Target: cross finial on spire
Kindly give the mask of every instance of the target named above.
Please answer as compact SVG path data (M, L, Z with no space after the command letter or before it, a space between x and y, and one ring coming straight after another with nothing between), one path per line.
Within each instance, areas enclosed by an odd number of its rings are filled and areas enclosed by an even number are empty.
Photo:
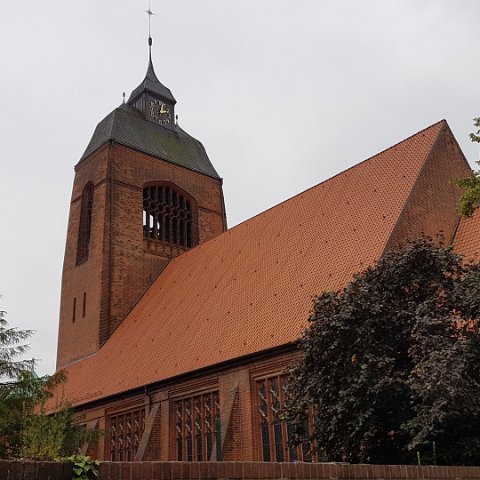
M151 17L156 14L151 10L150 1L149 3L148 10L144 10L145 14L146 12L148 16L148 31L149 35L148 40L150 57L151 59L151 48L152 44L151 31Z

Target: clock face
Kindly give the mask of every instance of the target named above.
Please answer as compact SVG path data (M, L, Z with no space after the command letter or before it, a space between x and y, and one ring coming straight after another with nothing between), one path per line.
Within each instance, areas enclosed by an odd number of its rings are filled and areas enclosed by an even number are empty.
M162 125L169 125L171 121L171 115L169 106L163 102L159 100L151 100L150 103L150 115L153 120L158 123Z

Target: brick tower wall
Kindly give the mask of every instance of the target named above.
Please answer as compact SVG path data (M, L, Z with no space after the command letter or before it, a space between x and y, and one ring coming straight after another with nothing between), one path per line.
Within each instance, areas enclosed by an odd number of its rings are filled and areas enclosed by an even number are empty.
M121 322L132 307L143 295L147 288L166 264L165 258L144 251L142 207L143 203L143 188L146 183L159 181L172 183L186 192L196 200L198 209L198 238L200 244L222 233L226 228L221 180L212 178L172 164L122 146L113 145L112 150L112 171L113 177L112 210L112 236L111 303L110 318L102 319L100 338L102 344Z
M57 368L97 351L121 322L168 262L168 256L174 256L181 252L170 249L165 257L147 251L143 236L143 186L150 182L171 182L195 199L198 210L198 240L201 244L226 230L226 221L221 180L204 175L120 145L108 144L77 165L73 189L63 271ZM76 266L82 192L87 182L94 182L94 194L91 233L88 260ZM73 306L75 302L76 316L73 322ZM85 316L83 310L84 297L86 301Z
M105 265L109 263L105 253L105 238L108 234L107 209L106 199L108 195L109 187L107 182L108 170L108 148L103 148L88 158L76 172L71 201L63 269L62 281L57 359L57 368L76 359L81 358L97 351L99 347L99 334L102 297L105 288ZM85 185L91 181L94 185L92 220L88 259L80 264L76 264L82 193ZM84 316L83 311L84 297L86 302ZM74 302L75 304L75 322L73 316Z

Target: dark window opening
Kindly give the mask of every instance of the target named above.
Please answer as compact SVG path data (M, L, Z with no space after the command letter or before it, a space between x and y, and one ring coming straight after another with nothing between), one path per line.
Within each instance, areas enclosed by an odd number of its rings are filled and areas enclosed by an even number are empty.
M133 461L138 451L139 445L145 426L145 412L144 408L109 417L109 422L108 437L110 452L110 461Z
M76 319L76 297L74 297L73 302L73 308L72 319L72 323L74 323Z
M216 429L220 417L219 392L215 391L181 399L174 402L176 449L176 460L180 461L184 460L189 461L210 461L213 448L216 443L216 436L220 434Z
M87 296L86 292L84 292L83 297L83 301L82 314L82 318L85 318L86 312L86 294Z
M76 265L80 264L88 259L92 220L93 203L94 185L90 181L85 187L82 194L81 205L78 240Z
M315 445L310 442L306 442L301 445L294 447L289 444L289 440L294 433L294 426L282 420L280 415L285 398L285 386L286 377L282 375L276 375L259 380L256 383L257 394L258 422L260 438L261 442L259 454L261 459L266 462L274 461L278 462L291 461L289 462L301 461L308 462L317 461L318 454L315 449ZM313 426L313 416L311 410L308 419L303 426L304 433L302 437L307 437L312 432Z
M176 190L174 186L167 184L161 184L145 187L143 191L143 224L144 238L156 241L174 244L186 248L192 248L195 244L194 225L196 214L191 203L184 194Z

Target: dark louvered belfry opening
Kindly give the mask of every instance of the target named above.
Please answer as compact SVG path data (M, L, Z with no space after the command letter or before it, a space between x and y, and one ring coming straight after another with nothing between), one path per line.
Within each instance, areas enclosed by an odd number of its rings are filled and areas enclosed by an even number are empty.
M77 265L87 260L89 253L89 246L91 234L93 203L94 185L90 181L85 187L82 194L81 205L77 251L76 265Z
M195 212L191 201L180 191L170 184L157 184L145 187L143 191L143 225L144 237L150 240L158 241L177 245L186 248L192 248L195 244L193 224Z

